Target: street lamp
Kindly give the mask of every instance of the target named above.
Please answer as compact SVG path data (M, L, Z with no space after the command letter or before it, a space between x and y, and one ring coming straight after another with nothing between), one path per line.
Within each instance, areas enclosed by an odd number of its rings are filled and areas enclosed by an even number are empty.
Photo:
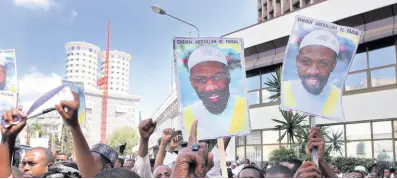
M163 9L157 6L151 6L153 12L154 12L161 15L166 15L172 18L184 23L189 25L193 27L197 30L197 35L199 38L200 34L199 36L199 31L198 27L190 23L176 17L169 14Z
M171 15L167 13L166 12L165 10L157 6L151 6L152 11L158 14L162 15L166 15L172 18L189 25L193 27L197 30L197 36L200 37L199 32L199 31L198 27L190 23L178 18ZM174 75L173 71L174 65L173 66L173 62L171 59L171 94L173 91L173 75Z

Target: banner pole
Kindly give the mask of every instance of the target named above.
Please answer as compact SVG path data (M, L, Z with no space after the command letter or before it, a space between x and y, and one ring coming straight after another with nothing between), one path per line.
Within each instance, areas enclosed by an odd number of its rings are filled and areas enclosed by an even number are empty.
M319 166L318 161L318 151L317 147L314 147L312 150L312 154L311 159L312 157L312 162L316 164L318 166ZM310 115L309 118L310 127L315 127L316 125L315 117L314 115Z
M220 161L222 177L224 178L228 178L226 162L225 150L224 146L224 142L223 138L218 138L217 141L218 148L220 156Z

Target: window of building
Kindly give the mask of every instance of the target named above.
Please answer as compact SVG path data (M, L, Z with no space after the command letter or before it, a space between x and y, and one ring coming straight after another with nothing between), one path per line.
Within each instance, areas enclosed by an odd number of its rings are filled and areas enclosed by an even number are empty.
M349 74L345 82L345 91L350 91L381 87L391 85L397 85L396 74L396 50L395 41L394 37L388 37L386 38L366 43L359 46L358 51L354 58L350 69Z
M356 140L371 139L371 136L370 123L358 123L356 124L347 124L346 127L346 134L347 140Z
M72 45L71 50L74 50L76 48L73 46Z
M80 50L80 46L78 46L77 45L76 50Z
M89 52L92 52L93 51L92 48L89 48Z
M78 52L77 55L80 55Z

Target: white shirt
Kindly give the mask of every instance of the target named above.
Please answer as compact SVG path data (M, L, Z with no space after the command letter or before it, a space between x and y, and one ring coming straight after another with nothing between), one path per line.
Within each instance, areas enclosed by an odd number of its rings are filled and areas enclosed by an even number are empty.
M331 86L328 82L325 86L320 94L316 95L314 95L308 92L304 87L301 80L300 79L291 81L291 88L295 99L296 105L295 110L296 110L313 114L320 116L323 116L322 112L324 108L332 89L332 84ZM334 113L333 117L342 118L343 118L341 101L338 98L338 104Z
M141 178L153 178L149 157L149 155L147 155L143 158L138 155L137 154L135 165L134 163L134 168L131 170L137 173Z
M218 114L214 114L208 111L204 105L201 100L200 100L193 104L187 107L192 107L194 119L199 121L198 124L198 139L212 139L215 137L229 136L228 130L231 123L234 112L234 108L236 104L236 97L230 95L227 105L225 109L222 113Z

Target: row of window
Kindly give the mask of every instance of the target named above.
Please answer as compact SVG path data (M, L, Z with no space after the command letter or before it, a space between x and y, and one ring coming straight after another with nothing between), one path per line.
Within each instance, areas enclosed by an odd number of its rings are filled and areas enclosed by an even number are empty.
M73 66L78 67L79 67L79 64L69 64L71 65L66 65L66 68L71 67L75 67ZM93 68L91 69L96 70L95 66L87 65L89 70L90 69ZM84 64L80 65L85 68L87 66Z
M111 60L109 61L111 65L112 64L117 65L118 64L122 66L123 67L124 66L128 67L129 65L129 63L122 62L122 63L119 61ZM101 64L103 67L105 63L105 61L102 61Z
M78 53L67 53L66 55L67 57L77 55L75 56L80 56L80 53L76 52ZM96 60L97 57L98 56L89 54L88 57L91 58L95 58ZM87 56L86 53L81 53L82 56Z
M128 61L129 59L129 58L118 55L111 54L111 59L121 59L123 61Z
M73 70L75 71L71 70L67 70L64 72L69 73L74 73L72 72L79 73L83 73L83 74L87 72L84 70ZM87 71L88 74L96 75L96 73L94 71L90 72L92 71Z
M373 158L379 161L387 161L392 163L397 161L396 152L397 154L397 121L392 121L376 121L360 123L340 124L325 126L323 126L329 137L334 133L342 133L342 136L338 140L342 149L341 152L333 151L329 154L334 157L342 156L344 157ZM242 160L247 158L258 164L263 161L268 161L270 153L274 150L288 146L286 137L280 142L277 141L284 131L274 130L264 130L262 131L253 131L250 135L241 137L236 137L236 160ZM326 140L326 145L330 145L330 140L327 136L323 138Z
M354 58L348 75L345 82L345 86L344 90L349 92L352 91L360 91L368 89L374 89L397 84L396 45L395 37L391 37L360 45L357 53ZM250 105L278 103L278 100L272 101L267 98L275 93L268 90L269 87L265 84L275 74L275 70L281 65L276 65L265 69L258 69L248 72L247 73L247 77L248 101Z
M96 54L97 52L91 48L88 48L88 49L84 47L82 48L79 46L72 46L67 48L69 49L67 50L87 50L92 53Z
M70 58L70 61L67 57L66 62L72 61L70 62L75 61L80 61L79 57L78 59L77 57L76 59ZM96 64L96 62L94 61L89 60L90 65L92 62L95 66ZM84 63L86 59L82 59L82 60Z

